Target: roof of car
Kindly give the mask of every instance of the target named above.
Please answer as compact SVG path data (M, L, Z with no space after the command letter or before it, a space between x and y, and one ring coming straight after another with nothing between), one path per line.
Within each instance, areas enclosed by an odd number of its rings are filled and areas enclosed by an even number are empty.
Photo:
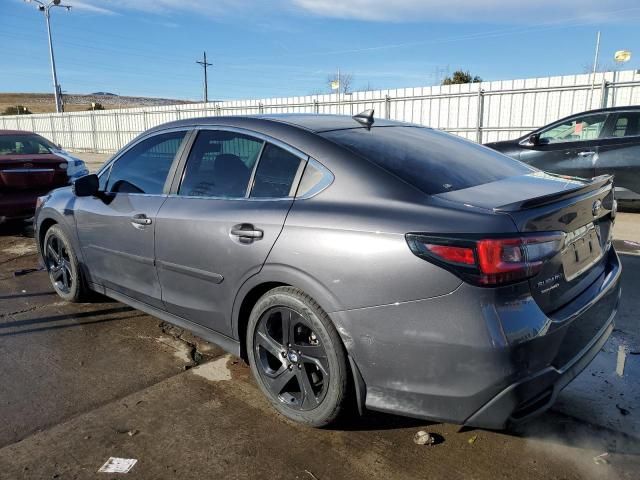
M35 133L30 131L16 130L0 130L0 136L7 135L38 135Z
M254 115L220 116L193 118L180 120L160 125L154 129L176 128L181 126L204 125L236 125L243 121L251 122L255 125L256 123L271 124L283 124L303 129L312 132L317 133L335 130L358 128L366 128L350 116L344 115L322 114L270 114L266 115ZM385 119L375 118L373 127L384 126L406 126L410 124Z
M602 108L590 110L582 112L576 112L570 116L588 113L601 113L621 111L640 110L640 105L633 105L629 106L622 106Z

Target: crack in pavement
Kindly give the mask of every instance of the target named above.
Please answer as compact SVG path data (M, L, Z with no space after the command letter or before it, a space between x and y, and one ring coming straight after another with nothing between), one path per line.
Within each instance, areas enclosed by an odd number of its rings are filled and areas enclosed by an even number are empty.
M203 359L212 359L216 357L202 352L198 348L197 342L195 340L190 340L183 337L187 333L184 329L163 321L158 325L162 332L163 333L185 344L189 350L189 357L191 360L191 364L185 365L184 369L188 370L202 363Z
M0 314L0 319L3 319L11 317L13 320L15 315L31 312L47 307L48 305L44 304L46 305L35 305L31 307L24 309L11 312L5 313Z

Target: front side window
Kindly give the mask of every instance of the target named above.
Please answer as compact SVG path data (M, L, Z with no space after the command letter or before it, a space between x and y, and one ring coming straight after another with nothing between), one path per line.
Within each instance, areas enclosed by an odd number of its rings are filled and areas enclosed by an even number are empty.
M640 112L624 112L617 114L615 122L613 127L612 136L620 138L640 135Z
M4 135L0 136L0 155L22 155L45 154L49 154L55 147L52 143L42 137L35 135Z
M203 130L199 133L189 155L184 175L177 194L185 196L213 197L222 198L244 198L246 193L254 166L262 149L263 144L261 140L237 132Z
M539 143L546 144L560 143L578 141L594 140L599 137L607 117L607 114L595 114L572 119L556 125L541 133L539 139Z
M253 187L251 193L251 198L280 198L293 196L292 186L301 161L299 157L281 148L275 146L271 144L266 144L259 162L256 172Z
M161 194L173 161L186 134L184 131L160 134L151 137L135 145L116 160L111 169L105 190L109 192L124 193Z

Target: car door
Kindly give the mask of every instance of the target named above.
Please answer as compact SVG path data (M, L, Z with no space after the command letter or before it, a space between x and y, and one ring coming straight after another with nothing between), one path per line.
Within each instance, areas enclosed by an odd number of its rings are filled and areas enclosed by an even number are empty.
M296 185L306 162L304 155L274 141L243 131L217 129L205 130L198 132L184 167L182 177L158 212L156 226L156 262L165 308L171 313L229 336L231 332L230 314L236 292L247 278L259 272L282 229L287 214L292 204Z
M597 113L575 116L557 123L539 132L537 142L532 143L525 140L521 144L523 149L520 158L524 162L542 170L565 175L588 178L595 176L595 165L598 154L598 141L607 117L607 113Z
M156 214L167 197L165 187L169 188L172 166L186 136L187 130L178 130L152 135L136 143L118 157L100 173L101 193L95 197L76 197L74 208L78 235L91 281L110 289L157 307L162 307L160 287L154 263L154 238Z
M640 200L640 111L624 111L612 114L605 135L600 144L596 170L596 175L609 174L614 175L614 182L616 190L616 197L623 200Z

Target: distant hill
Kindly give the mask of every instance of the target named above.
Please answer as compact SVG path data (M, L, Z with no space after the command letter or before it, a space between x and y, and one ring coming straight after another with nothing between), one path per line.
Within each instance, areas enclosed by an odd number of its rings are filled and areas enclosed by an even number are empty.
M106 109L142 107L162 105L171 105L189 103L195 103L187 100L161 98L141 97L121 96L106 92L98 92L90 94L64 94L63 97L65 107L65 111L84 111L90 109L92 102L100 103ZM0 93L0 113L4 111L7 107L20 105L26 107L33 113L40 113L55 112L55 106L53 94L33 93Z

